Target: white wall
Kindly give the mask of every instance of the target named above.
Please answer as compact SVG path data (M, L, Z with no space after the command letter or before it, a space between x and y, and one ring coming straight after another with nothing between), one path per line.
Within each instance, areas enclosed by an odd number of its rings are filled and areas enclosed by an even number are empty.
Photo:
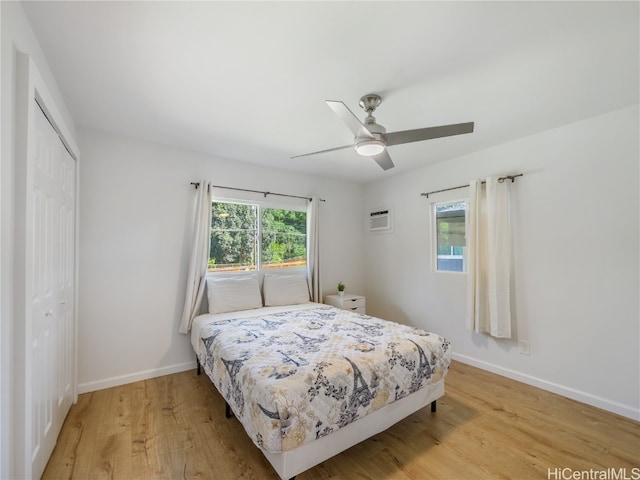
M332 293L341 278L355 291L364 291L361 212L364 187L351 183L271 169L93 131L80 131L80 144L83 160L80 188L81 205L80 220L79 391L83 392L190 368L196 363L188 337L177 332L183 305L188 264L195 191L189 182L208 179L220 185L307 196L316 194L327 201L321 204L321 269L325 293ZM224 191L227 196L234 192Z
M365 235L368 312L404 322L441 333L451 340L456 359L640 420L639 239L639 113L637 105L570 125L365 186L365 210L382 204L394 205L396 214L395 233L387 235ZM514 233L514 340L497 340L464 329L466 274L436 273L431 270L429 212L429 202L465 197L466 189L421 198L420 193L468 183L469 179L509 173L525 173L512 186ZM520 355L517 340L531 341L531 356Z
M14 177L16 165L15 138L22 133L17 131L16 123L15 101L17 89L16 81L17 51L29 55L40 73L53 100L65 123L71 131L71 135L75 136L75 126L36 38L19 2L1 1L0 6L1 17L0 58L1 119L0 130L0 242L1 246L0 265L0 441L0 478L16 478L16 459L14 441L15 427L13 423L14 403L14 379L12 366L16 352L14 348L14 325L21 320L15 318L13 301L14 295L14 234L15 202Z

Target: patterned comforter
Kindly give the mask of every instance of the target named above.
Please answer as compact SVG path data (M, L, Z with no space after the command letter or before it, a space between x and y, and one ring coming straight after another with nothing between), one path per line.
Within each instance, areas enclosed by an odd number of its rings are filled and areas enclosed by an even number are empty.
M386 405L406 396L429 384L444 380L450 361L449 342L438 335L415 328L352 312L318 304L311 304L286 311L262 309L242 312L239 316L202 315L194 322L199 326L191 339L200 362L208 375L256 444L269 452L278 453L291 450L343 427Z

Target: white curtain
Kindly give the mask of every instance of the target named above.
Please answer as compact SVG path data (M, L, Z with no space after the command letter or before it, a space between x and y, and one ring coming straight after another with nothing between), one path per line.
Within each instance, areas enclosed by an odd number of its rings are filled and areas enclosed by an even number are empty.
M212 198L210 182L201 181L197 190L197 199L190 261L187 280L185 302L179 332L185 334L190 331L193 319L199 314L205 288L211 236L210 232L211 226Z
M467 255L467 314L466 323L467 329L477 332L485 332L497 338L511 338L510 274L511 270L511 237L509 191L509 182L498 182L498 176L487 178L485 185L479 180L472 181L470 185L470 196L467 235L468 250Z
M321 200L315 195L308 204L307 213L307 269L308 283L312 301L322 303L322 291L320 283L320 267L319 244L319 231L320 217L319 213Z

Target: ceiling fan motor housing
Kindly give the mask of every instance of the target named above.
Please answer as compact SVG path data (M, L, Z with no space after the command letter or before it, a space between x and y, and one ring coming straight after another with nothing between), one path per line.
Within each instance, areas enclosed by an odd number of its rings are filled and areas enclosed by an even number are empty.
M360 105L368 114L364 121L364 126L371 136L365 135L355 137L354 142L354 146L357 153L364 156L375 156L381 154L386 148L386 140L384 136L386 129L385 127L376 123L376 118L371 114L380 103L380 97L376 95L370 95L361 98Z
M367 129L374 137L384 140L383 136L386 134L386 128L383 126L375 122L375 117L370 116L365 120L372 119L373 121L372 123L366 122L364 124Z

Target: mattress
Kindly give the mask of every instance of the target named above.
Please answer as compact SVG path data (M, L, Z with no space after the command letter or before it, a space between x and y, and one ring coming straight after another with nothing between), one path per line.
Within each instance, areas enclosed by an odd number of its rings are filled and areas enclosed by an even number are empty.
M293 450L347 426L386 406L433 384L442 382L450 363L449 342L441 336L420 329L325 305L310 303L299 305L272 307L211 315L202 315L194 320L191 341L201 365L256 445L266 452L281 453Z

